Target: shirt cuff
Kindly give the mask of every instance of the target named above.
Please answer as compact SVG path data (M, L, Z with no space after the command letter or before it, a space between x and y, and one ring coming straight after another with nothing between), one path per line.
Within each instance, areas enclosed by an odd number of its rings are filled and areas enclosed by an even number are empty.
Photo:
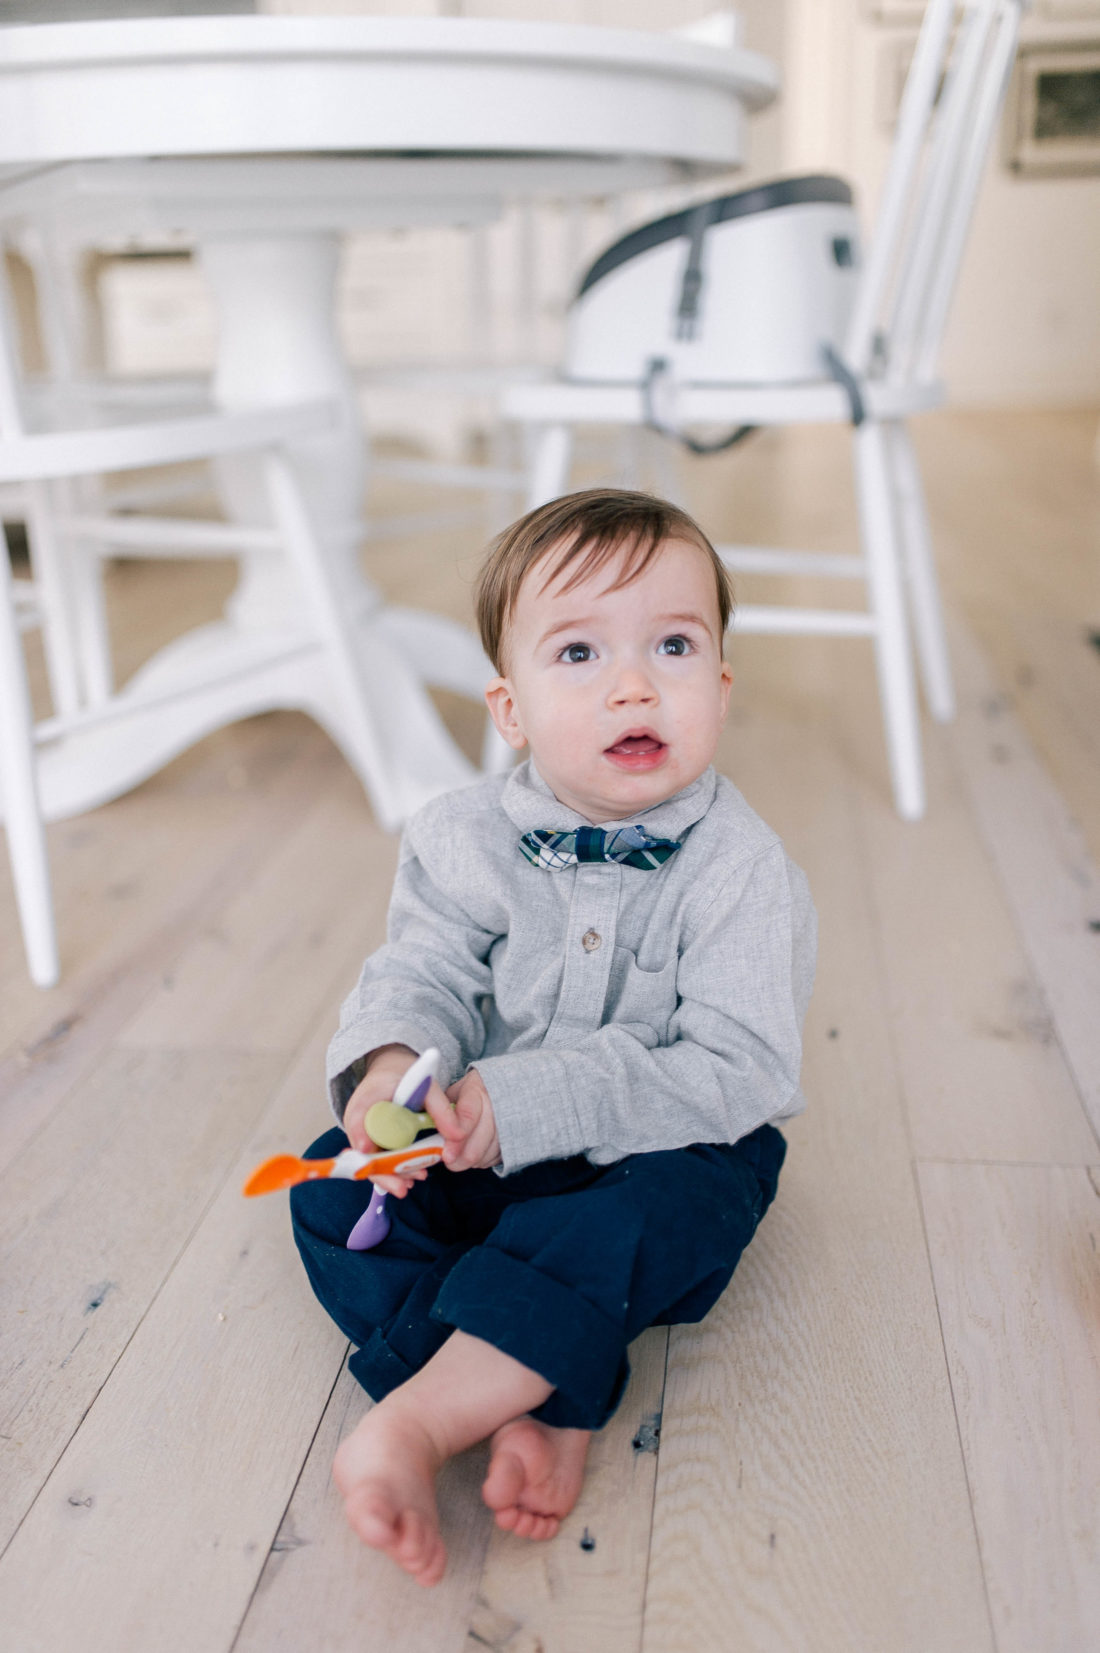
M567 1158L586 1150L585 1131L568 1084L566 1064L556 1053L542 1050L480 1058L471 1064L480 1075L492 1105L501 1153L501 1173L507 1175L541 1161Z

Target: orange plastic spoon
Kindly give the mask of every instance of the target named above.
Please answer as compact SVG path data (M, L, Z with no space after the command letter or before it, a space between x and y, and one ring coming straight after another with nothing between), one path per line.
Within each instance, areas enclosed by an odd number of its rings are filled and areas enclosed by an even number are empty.
M274 1156L255 1168L245 1183L242 1193L251 1197L285 1189L307 1181L333 1177L351 1180L371 1179L401 1170L407 1171L432 1165L442 1158L444 1138L436 1132L405 1149L363 1154L349 1148L331 1159L310 1160L287 1154Z

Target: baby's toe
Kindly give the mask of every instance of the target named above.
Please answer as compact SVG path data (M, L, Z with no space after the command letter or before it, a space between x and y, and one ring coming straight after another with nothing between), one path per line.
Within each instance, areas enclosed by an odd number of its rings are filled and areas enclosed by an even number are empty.
M421 1585L428 1586L438 1583L445 1569L446 1559L445 1548L438 1533L428 1520L418 1511L408 1511L403 1521L401 1537L391 1553L394 1559Z
M395 1527L395 1513L390 1502L379 1489L372 1487L360 1487L353 1490L345 1501L345 1510L348 1522L364 1543L373 1548L388 1548L393 1542Z
M415 1575L417 1583L424 1587L432 1587L438 1584L442 1578L446 1567L446 1551L441 1541L437 1541L431 1557L420 1572Z
M417 1510L411 1509L404 1512L399 1524L395 1541L389 1553L405 1570L419 1572L430 1557L430 1537L422 1516Z
M526 1480L525 1466L519 1457L509 1451L498 1451L493 1455L482 1489L482 1497L488 1507L499 1513L516 1504Z

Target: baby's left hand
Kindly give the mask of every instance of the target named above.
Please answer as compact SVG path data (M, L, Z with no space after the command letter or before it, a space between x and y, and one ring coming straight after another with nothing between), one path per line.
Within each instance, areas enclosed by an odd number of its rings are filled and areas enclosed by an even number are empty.
M444 1110L433 1105L433 1097L428 1098L428 1110L446 1142L442 1162L452 1171L492 1167L500 1162L501 1156L494 1114L487 1091L476 1069L472 1069L446 1091L450 1106Z

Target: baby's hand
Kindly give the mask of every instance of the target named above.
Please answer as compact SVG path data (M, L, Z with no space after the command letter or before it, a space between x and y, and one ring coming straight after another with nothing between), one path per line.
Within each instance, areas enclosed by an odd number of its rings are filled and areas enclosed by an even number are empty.
M492 1167L500 1162L501 1156L494 1114L487 1091L477 1069L472 1069L448 1089L442 1107L433 1104L434 1098L429 1095L427 1107L438 1129L446 1141L442 1162L452 1171Z
M361 1152L372 1152L376 1147L367 1134L364 1122L367 1111L378 1101L391 1099L401 1079L418 1056L408 1047L396 1044L382 1047L372 1054L367 1071L349 1100L344 1115L344 1129L353 1148ZM373 1184L386 1193L403 1199L409 1191L412 1181L425 1180L428 1169L421 1169L372 1179ZM428 1094L428 1102L434 1095L441 1107L449 1113L449 1106L440 1087L433 1081Z

